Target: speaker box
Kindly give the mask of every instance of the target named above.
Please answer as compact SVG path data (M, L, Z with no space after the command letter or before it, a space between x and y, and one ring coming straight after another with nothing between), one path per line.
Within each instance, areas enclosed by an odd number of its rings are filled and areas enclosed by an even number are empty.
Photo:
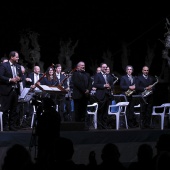
M61 125L61 131L85 131L85 123L83 122L62 122Z

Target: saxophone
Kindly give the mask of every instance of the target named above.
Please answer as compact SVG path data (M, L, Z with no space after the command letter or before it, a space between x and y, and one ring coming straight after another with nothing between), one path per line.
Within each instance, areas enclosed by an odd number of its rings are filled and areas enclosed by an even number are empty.
M113 86L118 80L118 76L117 78L114 74L110 74L115 78L116 78L114 82L113 81ZM111 95L113 95L114 94L114 90L111 90Z
M118 80L118 77L117 77L113 74L111 75L115 78L117 79L113 82L113 86Z
M143 93L142 91L142 96L145 97L146 97L153 93L153 92L154 91L145 89ZM156 75L155 78L157 79L156 82L150 87L154 87L158 82L158 77Z
M125 93L126 96L130 96L136 91L134 90L128 89ZM134 84L133 86L135 86Z

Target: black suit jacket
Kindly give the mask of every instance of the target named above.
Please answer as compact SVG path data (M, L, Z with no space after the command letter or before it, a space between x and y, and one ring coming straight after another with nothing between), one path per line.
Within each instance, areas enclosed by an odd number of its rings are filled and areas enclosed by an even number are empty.
M34 82L34 72L33 72L29 74L28 77L29 78L33 81L31 82L29 82L27 83L28 85L29 86L36 84ZM41 72L39 75L39 80L43 75Z
M68 88L67 81L67 79L65 75L60 73L60 81L59 85L61 82L61 87L62 85L64 89ZM57 77L57 79L58 79L58 78Z
M149 75L147 79L144 78L143 75L139 75L137 78L136 85L136 89L139 94L141 94L147 86L155 84L153 83L156 82L156 79L153 77ZM152 90L153 90L154 92L155 88L154 86Z
M136 84L136 77L132 76L133 80L133 82L131 85L131 81L130 83L128 75L123 75L120 79L120 87L122 91L122 95L123 94L130 88L128 87Z
M12 89L12 86L16 85L14 84L16 83L9 82L9 79L13 77L13 76L10 64L9 62L4 62L6 63L1 63L0 66L0 94L3 95L8 95ZM21 66L22 65L16 64L16 70L17 74L21 79L22 82L22 77ZM17 84L17 90L18 94L20 93L20 89L19 82Z
M86 96L85 92L87 91L85 90L89 90L90 91L92 87L92 83L91 78L89 73L82 71L84 72L79 71L75 71L72 76L71 79L71 87L73 88L73 92L72 97L74 99L80 99Z
M102 73L96 73L94 76L94 80L93 87L96 87L97 88L96 91L95 95L97 99L101 100L104 99L105 95L108 94L106 95L111 95L111 91L112 89L113 91L114 87L113 83L113 79L112 77L107 75L107 80L111 87L111 90L109 90L107 90L104 86L104 84L106 84L105 80Z

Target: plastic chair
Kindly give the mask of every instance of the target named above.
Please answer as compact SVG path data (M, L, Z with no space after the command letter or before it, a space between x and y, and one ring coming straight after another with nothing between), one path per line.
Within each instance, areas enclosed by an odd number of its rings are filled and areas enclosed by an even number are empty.
M124 116L125 119L126 129L128 129L128 127L126 113L126 109L129 103L130 102L118 102L117 104L113 105L109 105L108 110L108 115L115 115L116 117L116 130L119 130L120 126L120 116ZM117 108L118 109L113 109L113 108Z
M136 117L136 121L137 121L140 127L140 106L141 108L140 104L136 105L134 107L134 113Z
M87 105L87 114L89 115L93 115L93 124L95 129L97 129L97 115L98 107L98 103L92 103L94 104Z
M167 115L168 116L170 121L170 103L165 103L159 106L153 106L152 113L151 124L151 126L153 122L152 118L153 120L153 116L160 116L161 118L161 130L165 129L164 128L164 119Z
M0 111L0 121L1 127L1 131L3 131L3 117L2 119L3 112Z
M31 123L31 128L33 128L35 116L36 116L36 108L34 104L33 107L33 111Z

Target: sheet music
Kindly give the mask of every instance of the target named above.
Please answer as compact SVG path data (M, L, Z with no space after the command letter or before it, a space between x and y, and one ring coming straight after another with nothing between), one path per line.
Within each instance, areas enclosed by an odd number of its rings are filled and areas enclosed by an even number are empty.
M43 90L48 91L62 91L56 87L50 87L46 85L39 85Z
M24 99L27 94L30 90L30 88L24 88L20 96L19 95L19 99Z

